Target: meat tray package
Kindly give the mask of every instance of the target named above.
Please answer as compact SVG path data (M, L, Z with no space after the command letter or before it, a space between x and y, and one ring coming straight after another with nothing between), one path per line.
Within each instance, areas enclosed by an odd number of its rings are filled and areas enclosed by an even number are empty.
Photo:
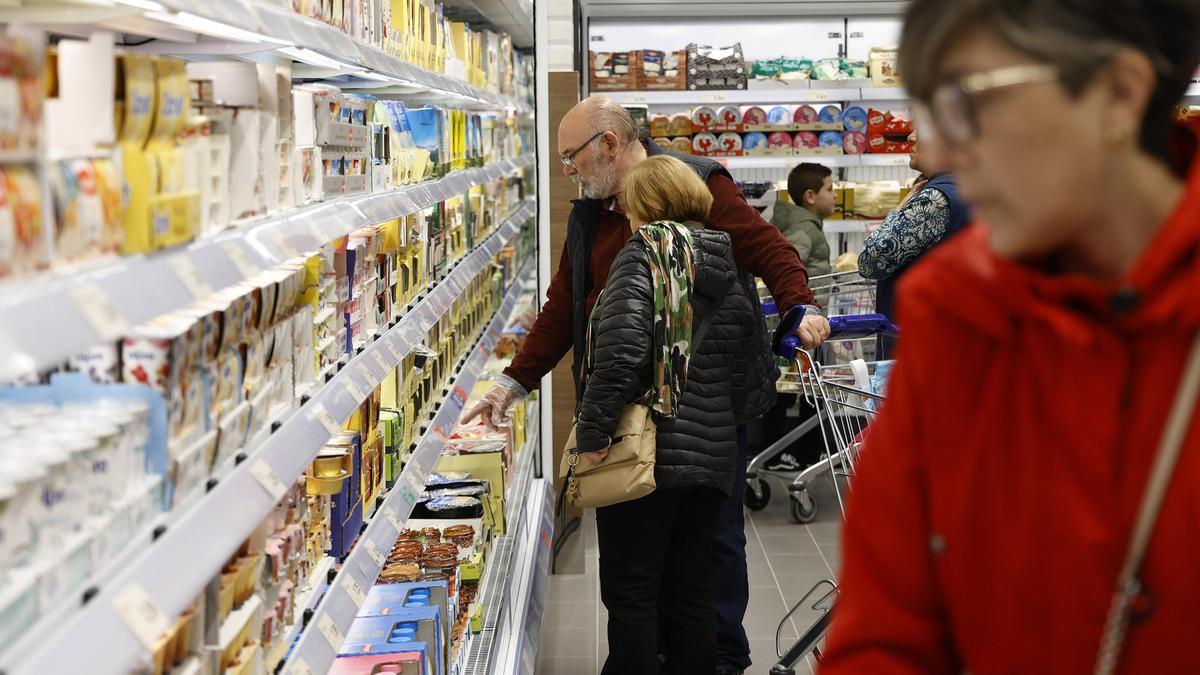
M725 47L702 46L694 43L687 46L687 89L692 90L719 90L724 89L745 90L747 85L745 60L740 43Z

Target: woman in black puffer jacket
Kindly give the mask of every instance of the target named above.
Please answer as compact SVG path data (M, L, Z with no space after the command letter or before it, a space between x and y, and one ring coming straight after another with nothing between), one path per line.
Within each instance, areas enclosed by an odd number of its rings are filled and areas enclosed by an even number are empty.
M737 456L736 411L743 410L744 344L752 337L753 307L737 278L727 233L701 229L713 200L706 186L683 162L667 156L655 156L638 165L622 183L622 203L635 229L655 220L689 224L681 233L669 222L661 232L678 231L667 248L670 267L686 285L692 309L690 359L673 404L674 418L657 414L656 490L645 497L597 509L601 594L608 613L609 656L602 673L623 675L658 674L658 636L662 637L671 672L708 675L717 671L711 557L713 533L722 499L731 490ZM637 232L616 257L592 321L592 366L585 380L576 429L578 447L586 461L597 462L605 456L622 410L656 385L657 349L663 342L660 307L656 308L655 261L661 259ZM694 330L705 321L710 322L701 342L694 344ZM691 266L681 248L690 238Z

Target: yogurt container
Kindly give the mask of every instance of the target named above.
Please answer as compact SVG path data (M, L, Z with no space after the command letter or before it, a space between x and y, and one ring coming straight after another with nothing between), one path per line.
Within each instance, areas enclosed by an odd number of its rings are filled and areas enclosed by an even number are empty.
M763 108L755 106L751 106L744 111L742 118L743 124L750 125L759 125L767 123L767 115Z
M848 106L842 113L841 119L843 127L847 131L857 131L861 132L866 130L868 117L866 112L863 108L856 106Z
M720 152L733 154L741 152L743 147L742 139L739 134L732 132L725 132L720 135L717 140L717 147Z
M710 133L704 132L695 135L692 142L692 146L694 154L704 156L708 155L713 152L718 148L718 144L717 137Z
M819 139L816 133L809 131L802 131L795 134L793 143L796 149L813 150L819 147Z
M768 138L768 146L771 148L789 148L793 147L791 135L787 132L779 131L770 134Z
M865 134L860 131L848 131L843 134L843 149L846 154L864 154L867 150L867 138Z
M767 113L767 123L774 125L781 125L788 124L792 118L791 112L787 107L781 106L774 106Z
M692 122L697 128L704 129L708 129L716 123L717 116L715 111L711 108L706 106L702 106L693 110L692 115Z
M742 116L738 107L734 106L724 106L719 109L716 114L717 123L724 126L736 126L742 124Z
M802 105L797 108L793 116L793 122L799 124L815 124L818 120L818 113L812 106L806 105Z
M743 140L743 148L746 152L761 150L768 147L768 140L767 135L761 132L751 132L744 135Z
M826 105L821 108L817 116L819 122L825 124L829 124L833 125L841 123L841 119L842 113L840 108L835 105Z
M843 144L843 136L842 132L834 131L825 131L820 134L818 138L818 144L821 149L837 153L842 152Z

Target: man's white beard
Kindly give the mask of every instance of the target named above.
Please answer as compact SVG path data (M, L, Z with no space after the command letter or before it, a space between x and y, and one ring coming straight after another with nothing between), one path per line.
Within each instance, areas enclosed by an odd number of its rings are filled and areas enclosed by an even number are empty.
M604 163L597 162L596 175L592 177L572 176L573 182L580 187L584 197L591 199L603 199L615 194L617 186L617 167L614 161L600 160Z

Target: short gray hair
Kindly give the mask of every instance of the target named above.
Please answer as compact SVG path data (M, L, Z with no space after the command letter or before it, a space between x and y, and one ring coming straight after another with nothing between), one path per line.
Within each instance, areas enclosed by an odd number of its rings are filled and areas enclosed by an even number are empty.
M1129 48L1143 53L1154 65L1158 78L1142 124L1141 139L1145 151L1168 160L1173 110L1184 94L1200 59L1200 3L1195 0L913 0L906 15L898 61L899 70L910 92L919 100L928 101L938 84L938 68L945 53L966 30L978 26L986 27L1015 49L1058 68L1063 85L1073 94L1079 94L1094 76L1119 50Z
M639 133L637 124L628 111L613 99L602 96L592 96L585 99L578 104L581 113L592 122L594 133L605 131L612 131L623 145L630 145L637 142Z

